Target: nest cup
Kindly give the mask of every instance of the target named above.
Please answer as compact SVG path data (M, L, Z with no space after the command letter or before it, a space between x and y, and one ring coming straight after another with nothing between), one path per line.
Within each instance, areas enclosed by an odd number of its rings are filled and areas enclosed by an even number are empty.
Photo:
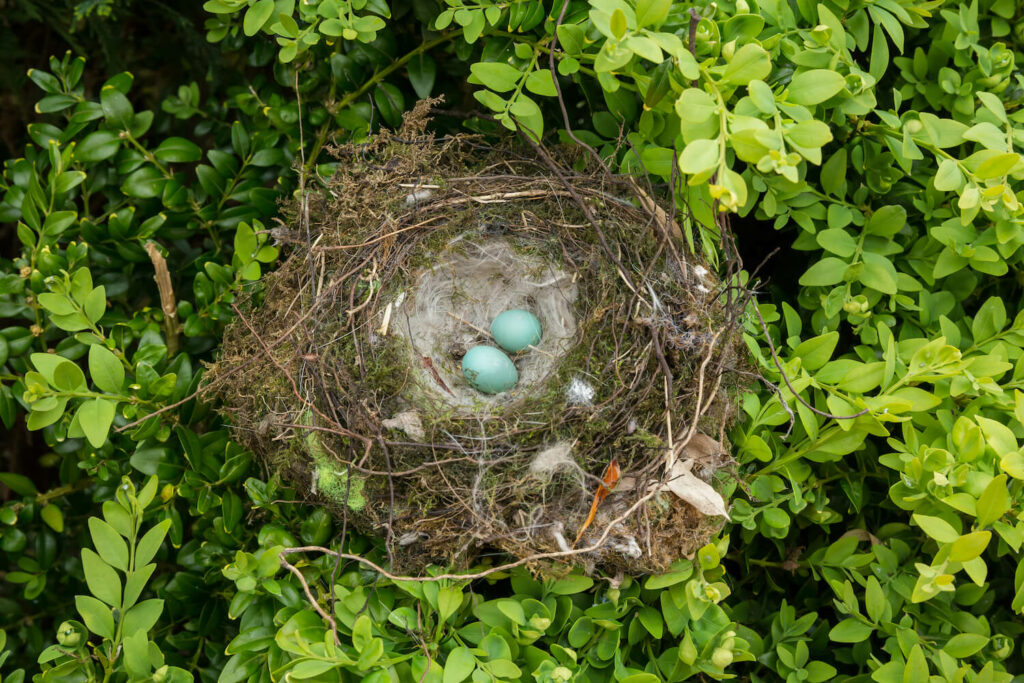
M427 253L428 265L392 300L388 331L407 343L408 363L415 371L419 400L434 400L473 411L485 411L527 395L554 370L571 347L577 328L575 307L578 291L574 280L555 261L529 241L499 234L488 234L473 226ZM528 309L538 317L544 334L535 349L516 355L515 363L520 379L512 390L492 395L484 394L471 387L462 375L461 358L476 344L493 344L487 331L493 318L509 309Z
M724 520L715 510L675 493L682 476L711 495L731 463L722 436L735 411L738 382L726 369L740 363L735 331L740 304L686 249L677 222L632 182L586 166L584 157L555 162L546 150L485 148L474 137L436 139L425 133L425 109L419 106L397 134L381 134L371 144L337 149L342 169L325 187L296 200L278 237L292 246L289 258L239 305L243 317L227 330L222 357L207 372L207 389L217 395L242 440L273 472L364 531L382 536L394 570L414 572L433 562L465 566L496 549L530 561L537 571L556 571L570 563L633 572L661 570L701 546ZM511 390L490 396L474 390L461 374L461 358L472 345L491 342L487 328L498 313L514 308L529 310L540 319L544 335L537 346L512 355L520 380Z

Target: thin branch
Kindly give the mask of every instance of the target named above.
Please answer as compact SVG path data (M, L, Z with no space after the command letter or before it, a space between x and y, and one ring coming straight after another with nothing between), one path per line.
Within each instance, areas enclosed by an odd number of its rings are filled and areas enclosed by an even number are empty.
M281 565L297 577L311 605L323 619L329 623L337 645L340 645L340 641L337 635L337 626L335 621L332 616L323 609L313 595L309 585L305 578L296 566L288 562L284 556L287 553L283 552L279 558Z
M755 301L753 308L760 322L773 359L785 383L798 401L807 408L816 414L827 418L836 420L855 419L870 412L870 407L864 409L854 414L845 416L832 414L818 409L813 406L800 396L791 383L776 352L775 347L771 339L769 331Z

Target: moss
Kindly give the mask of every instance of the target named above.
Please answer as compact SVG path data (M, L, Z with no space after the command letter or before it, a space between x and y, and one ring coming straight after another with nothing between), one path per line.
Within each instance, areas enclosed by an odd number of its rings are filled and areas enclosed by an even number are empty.
M338 464L315 459L315 468L317 485L320 491L333 502L346 506L354 512L362 512L368 501L364 495L364 490L366 482L365 477L355 473L350 476L349 471L339 469Z

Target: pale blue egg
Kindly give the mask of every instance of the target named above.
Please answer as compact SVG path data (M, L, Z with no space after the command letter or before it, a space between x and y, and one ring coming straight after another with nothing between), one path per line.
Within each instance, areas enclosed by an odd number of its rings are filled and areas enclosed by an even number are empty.
M537 317L528 311L520 309L511 309L500 314L491 322L490 331L492 336L499 346L508 351L515 353L523 350L532 345L537 345L541 338L541 324Z
M471 348L463 357L462 366L463 373L467 381L477 390L489 394L495 394L509 390L514 386L518 379L517 369L509 357L499 349L485 345L479 345Z

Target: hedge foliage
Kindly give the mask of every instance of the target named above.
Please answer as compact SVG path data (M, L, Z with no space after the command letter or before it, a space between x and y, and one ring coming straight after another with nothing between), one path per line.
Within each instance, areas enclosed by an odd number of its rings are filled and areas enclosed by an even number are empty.
M27 71L40 94L18 157L4 162L0 207L7 253L0 263L0 410L12 465L0 514L2 680L78 681L413 680L422 682L754 680L1009 681L1024 671L1017 645L1024 606L1021 505L1024 487L1024 314L1020 311L1024 124L1020 8L1013 0L730 0L693 4L663 0L442 0L211 0L182 14L218 51L172 87L102 70L104 53L56 57ZM279 254L269 235L280 199L330 176L329 142L363 140L381 126L393 126L416 99L445 95L439 128L497 134L519 127L527 136L589 144L616 170L648 177L683 210L689 245L714 259L723 255L718 209L731 216L741 251L761 259L764 244L782 246L749 309L745 338L758 372L731 435L738 469L718 484L730 496L732 521L719 538L666 576L535 579L522 570L477 581L396 582L328 554L279 555L281 546L323 545L384 562L380 541L354 536L279 480L267 480L208 406L190 399L241 289L254 287ZM62 11L36 16L70 37L114 35L133 20L134 2L56 2ZM175 299L162 298L152 275L165 262Z

